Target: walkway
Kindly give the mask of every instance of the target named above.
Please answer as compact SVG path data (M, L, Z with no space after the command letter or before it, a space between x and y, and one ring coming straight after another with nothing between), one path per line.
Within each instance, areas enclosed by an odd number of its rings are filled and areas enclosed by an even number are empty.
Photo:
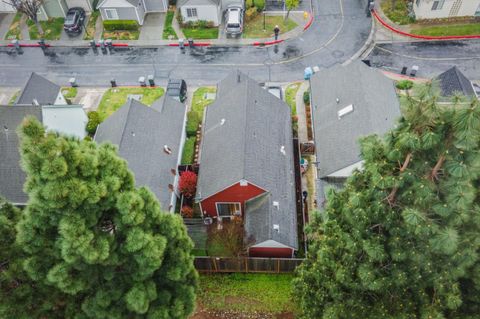
M166 15L165 13L151 13L147 14L143 25L140 30L139 40L162 40L164 26Z
M0 38L1 40L5 39L5 37L15 16L15 13L0 13Z
M26 15L22 15L20 22L21 35L23 40L30 40L30 35L28 29L27 22L26 24L27 19Z
M298 134L299 142L302 143L308 142L306 111L305 106L303 98L304 93L309 90L309 81L303 81L300 86L295 97L296 101L296 107L298 119Z

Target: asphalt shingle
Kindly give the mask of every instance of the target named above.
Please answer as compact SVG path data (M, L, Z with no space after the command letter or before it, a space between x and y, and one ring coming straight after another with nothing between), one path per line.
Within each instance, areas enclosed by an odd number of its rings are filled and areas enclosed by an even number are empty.
M469 96L476 96L471 82L456 66L454 66L438 76L438 77L435 79L439 81L441 92L443 96L452 96L458 93L462 95Z
M61 88L60 86L33 72L32 73L16 102L17 105L33 105L33 100L37 100L40 105L54 105L57 98Z

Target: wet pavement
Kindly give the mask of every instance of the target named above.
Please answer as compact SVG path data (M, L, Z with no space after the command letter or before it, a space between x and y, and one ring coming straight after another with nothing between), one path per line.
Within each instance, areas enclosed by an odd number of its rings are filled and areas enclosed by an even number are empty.
M301 37L289 40L277 46L265 48L246 46L239 47L231 46L196 47L192 49L186 49L183 54L177 47L127 48L115 48L103 51L99 49L58 47L45 49L45 53L37 48L24 48L22 54L18 54L13 48L0 48L0 86L22 86L31 71L35 71L60 84L67 83L70 77L76 77L79 85L98 86L108 86L111 78L115 78L119 85L136 85L138 77L153 74L159 84L166 83L168 77L178 77L183 78L195 85L215 84L233 69L239 69L261 82L272 81L283 82L303 79L304 67L317 65L327 67L337 63L342 63L356 53L364 44L370 31L371 21L365 14L362 2L358 0L314 0L315 23Z

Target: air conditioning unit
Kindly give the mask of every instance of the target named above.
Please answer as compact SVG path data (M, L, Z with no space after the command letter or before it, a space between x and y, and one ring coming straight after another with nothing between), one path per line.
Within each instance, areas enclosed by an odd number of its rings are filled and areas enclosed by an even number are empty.
M213 221L211 217L205 217L203 220L204 224L206 225L210 225L214 222Z

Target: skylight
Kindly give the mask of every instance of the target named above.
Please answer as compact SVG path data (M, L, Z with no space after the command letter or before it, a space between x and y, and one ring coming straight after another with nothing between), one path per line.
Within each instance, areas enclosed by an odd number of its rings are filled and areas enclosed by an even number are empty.
M340 119L344 116L354 111L354 107L353 104L351 104L341 109L337 112L338 118Z

